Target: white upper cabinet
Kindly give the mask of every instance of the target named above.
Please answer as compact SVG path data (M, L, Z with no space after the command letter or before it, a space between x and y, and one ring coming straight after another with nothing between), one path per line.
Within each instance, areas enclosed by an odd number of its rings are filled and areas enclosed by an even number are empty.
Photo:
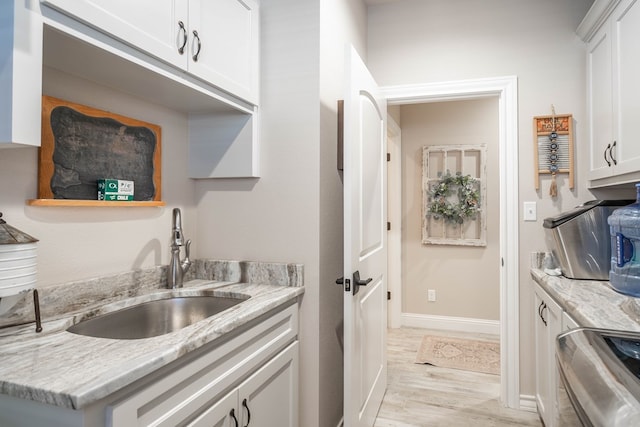
M610 152L613 139L613 115L611 55L611 34L609 26L603 26L588 44L587 49L588 109L589 119L590 149L590 156L589 179L594 180L612 175Z
M26 6L14 1L1 1L0 7L0 148L22 145L31 146L40 146L40 128L42 80L41 52L42 48L42 27L40 23L39 14Z
M192 74L254 104L258 104L259 84L259 18L258 3L253 0L191 0L189 4L189 70Z
M590 187L596 187L636 181L640 178L640 96L640 52L637 48L637 42L640 38L640 7L637 0L597 0L578 29L578 33L587 44L587 69L590 157L589 171Z
M245 101L257 105L259 98L259 17L258 3L254 0L141 0L133 2L125 0L40 0L45 4L85 24L162 61L184 70L193 76Z
M123 0L88 0L84 1L70 0L42 0L43 3L71 16L89 26L93 27L149 54L179 67L185 68L187 64L186 55L178 55L177 50L180 44L186 44L187 30L180 29L178 22L187 22L187 0L138 0L134 2Z
M619 7L615 10L612 18L614 50L613 64L614 101L614 118L616 118L616 138L618 145L614 153L617 161L616 174L623 174L640 171L640 50L637 45L640 40L640 4L635 0L627 0L620 3Z
M259 4L256 0L88 0L40 0L44 26L44 47L41 57L45 65L134 95L154 103L185 112L189 115L189 177L193 179L258 177L259 55Z

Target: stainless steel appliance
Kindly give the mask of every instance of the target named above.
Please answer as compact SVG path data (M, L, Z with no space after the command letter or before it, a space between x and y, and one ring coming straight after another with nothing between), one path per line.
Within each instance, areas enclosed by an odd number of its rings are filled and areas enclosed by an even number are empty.
M559 375L564 388L558 393L559 426L596 426L617 427L640 426L640 333L584 328L577 328L559 335L556 341L556 358Z
M617 208L633 203L633 200L594 200L551 218L546 218L543 223L547 244L560 267L564 276L574 279L597 280L609 280L609 273L611 258L611 244L609 228L607 218Z

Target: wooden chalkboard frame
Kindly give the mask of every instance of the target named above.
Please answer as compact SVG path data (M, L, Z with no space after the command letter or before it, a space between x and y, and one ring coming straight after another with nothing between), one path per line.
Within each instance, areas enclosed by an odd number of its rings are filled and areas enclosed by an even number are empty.
M55 147L55 139L51 124L51 113L57 106L64 106L72 109L84 115L97 118L106 118L115 120L126 126L144 127L154 133L156 144L153 154L153 184L155 189L152 200L154 202L161 202L161 130L160 126L128 117L48 96L42 96L42 139L39 151L39 160L38 199L54 199L54 194L51 187L51 183L55 168L53 158ZM104 171L104 178L111 178L126 179L123 177L109 176L109 171ZM143 202L124 202L128 203L145 203Z

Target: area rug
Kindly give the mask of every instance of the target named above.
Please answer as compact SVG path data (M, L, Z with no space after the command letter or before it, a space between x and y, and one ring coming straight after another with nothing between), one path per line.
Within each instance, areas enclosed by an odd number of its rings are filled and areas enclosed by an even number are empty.
M419 348L415 364L429 364L440 367L458 369L493 374L499 374L500 370L500 345L498 341L462 339L444 336L439 336L425 335Z

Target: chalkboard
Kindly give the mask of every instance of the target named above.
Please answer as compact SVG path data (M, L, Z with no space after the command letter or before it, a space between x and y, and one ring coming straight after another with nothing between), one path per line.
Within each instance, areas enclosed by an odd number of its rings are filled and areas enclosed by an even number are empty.
M97 200L97 181L104 178L134 181L134 200L141 201L160 200L160 154L161 146L159 126L107 112L49 97L43 97L43 134L40 158L39 198L90 200Z

